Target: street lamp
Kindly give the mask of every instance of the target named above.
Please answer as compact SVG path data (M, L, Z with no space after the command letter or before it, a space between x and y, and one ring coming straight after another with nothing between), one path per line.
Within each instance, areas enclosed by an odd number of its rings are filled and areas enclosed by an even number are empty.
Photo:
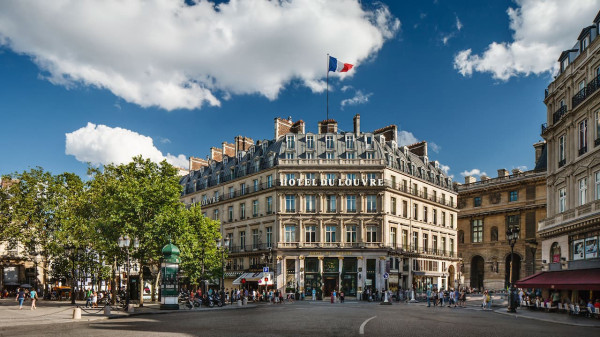
M229 247L230 241L229 237L225 237L223 241L223 247L221 244L221 239L216 240L217 247L221 252L222 271L221 280L221 296L224 296L224 283L225 263L224 253ZM222 298L222 299L224 303L224 298Z
M129 307L130 295L130 254L129 249L131 242L131 241L128 235L124 235L126 236L121 236L119 237L118 246L121 248L125 248L127 256L127 271L126 269L127 274L126 297L126 306ZM134 249L139 247L139 242L137 238L136 237L133 241L133 245Z
M75 289L76 285L75 274L75 265L77 254L79 254L80 250L80 249L75 247L74 245L69 245L71 246L66 246L65 249L66 253L71 256L72 262L72 267L71 274L72 278L71 291L71 304L76 304L75 299Z
M511 313L515 313L516 309L514 303L514 295L513 272L514 246L518 238L520 229L518 224L513 223L509 223L506 232L506 236L509 244L511 248L510 262L509 281L509 289L508 306L507 311Z

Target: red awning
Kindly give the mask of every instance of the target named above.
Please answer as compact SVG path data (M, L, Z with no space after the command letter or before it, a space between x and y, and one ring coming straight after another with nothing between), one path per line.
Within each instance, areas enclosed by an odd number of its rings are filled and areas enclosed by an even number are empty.
M559 271L546 271L535 274L522 279L516 282L516 285L521 288L545 288L554 289L577 290L600 290L600 268L594 269L569 270Z

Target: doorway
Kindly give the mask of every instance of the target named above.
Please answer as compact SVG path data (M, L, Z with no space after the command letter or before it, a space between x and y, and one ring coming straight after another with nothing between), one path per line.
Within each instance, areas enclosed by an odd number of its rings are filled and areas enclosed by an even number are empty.
M478 290L479 291L483 291L484 279L484 259L480 256L475 256L472 258L471 265L470 286Z
M338 280L338 276L329 276L325 275L324 278L324 296L331 296L333 290L337 290Z

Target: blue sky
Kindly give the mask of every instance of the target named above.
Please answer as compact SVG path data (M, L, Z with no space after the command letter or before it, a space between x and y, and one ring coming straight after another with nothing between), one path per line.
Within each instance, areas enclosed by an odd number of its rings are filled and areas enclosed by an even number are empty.
M54 173L69 171L85 176L87 160L102 163L119 160L136 150L157 160L165 157L175 163L184 163L187 156L206 157L210 148L241 134L256 139L273 139L273 117L289 117L305 120L308 130L316 131L317 122L325 118L325 93L322 89L328 52L342 61L357 64L347 77L330 77L329 110L341 130L352 130L352 116L361 114L361 130L371 130L396 123L404 139L430 142L430 160L439 160L460 183L467 171L495 176L498 168L534 167L533 143L540 141L540 124L545 122L544 90L552 78L560 51L570 48L581 29L592 21L600 6L597 0L567 5L560 1L391 1L384 4L352 1L336 2L333 14L320 16L328 3L289 2L290 9L258 1L256 6L231 0L217 9L203 1L195 12L157 0L149 9L140 4L119 9L119 2L110 2L111 8L89 8L97 5L82 2L59 8L51 2L0 3L0 175L40 166ZM563 18L560 34L540 33L537 27L552 27ZM552 9L540 25L540 10L543 5ZM127 22L133 16L141 30L128 29ZM161 22L161 13L176 10L180 16L169 15ZM206 20L206 24L193 24L189 16ZM279 16L283 18L280 27L269 21ZM128 14L116 18L109 11ZM157 29L142 29L145 23ZM93 20L84 16L94 12ZM116 21L103 20L103 15Z

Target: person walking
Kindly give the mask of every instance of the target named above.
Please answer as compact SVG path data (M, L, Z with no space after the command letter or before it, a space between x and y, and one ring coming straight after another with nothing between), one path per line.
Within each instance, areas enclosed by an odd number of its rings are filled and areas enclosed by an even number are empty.
M340 303L344 303L344 292L342 291L340 291Z
M312 290L312 300L315 301L316 299L316 290L314 287Z
M17 291L16 301L19 302L19 310L22 310L23 303L25 299L25 293L20 287Z
M431 300L432 292L431 288L428 287L426 294L427 298L427 307L431 307Z
M36 290L32 288L30 292L30 298L32 302L30 311L31 310L33 310L37 309L36 306L36 301L38 297L37 294Z
M331 295L331 299L330 299L332 304L335 303L336 293L336 292L334 289Z

